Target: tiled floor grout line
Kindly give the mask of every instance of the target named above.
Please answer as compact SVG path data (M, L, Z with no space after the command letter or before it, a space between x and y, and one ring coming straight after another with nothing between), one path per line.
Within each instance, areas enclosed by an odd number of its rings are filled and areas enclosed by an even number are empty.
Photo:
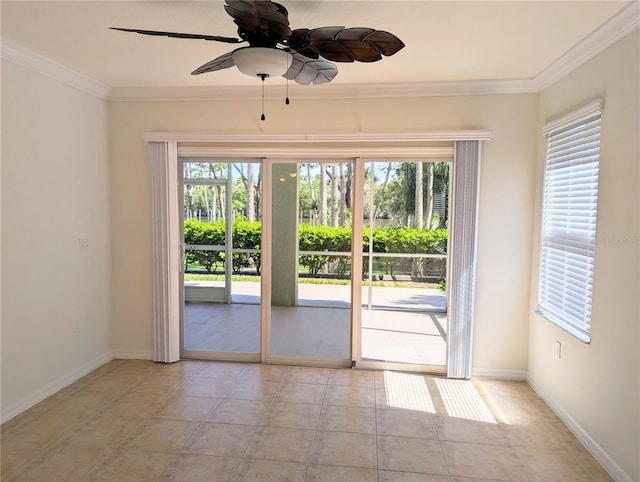
M108 455L104 457L106 461L111 458L119 443L126 437L124 435L121 440L108 450ZM101 462L102 461L98 461L92 465L90 469L86 473L87 477L91 477L98 467ZM113 367L112 369L98 376L96 381L100 381L99 380L115 370L116 367ZM115 396L108 401L113 402L121 397ZM95 381L89 382L88 387L90 390L91 385L96 382ZM93 417L94 419L100 416L94 414Z
M373 397L374 419L375 439L376 461L376 480L379 482L380 476L380 464L378 442L378 411L377 388L377 384L375 372L374 371L373 378Z
M77 423L70 426L56 437L49 441L41 444L37 442L32 444L39 446L38 453L34 455L23 463L13 469L7 476L9 477L16 476L21 472L27 470L41 460L53 453L62 440L75 430L76 427L86 424L89 419L95 415L87 416L85 418L79 419ZM50 406L42 407L29 417L27 417L10 430L17 431L24 425L29 422L32 417L38 417L51 410L61 406L63 402L76 392L80 390L79 388L71 389L71 393L65 393ZM62 390L69 388L72 384L63 388ZM106 374L98 375L98 379L105 375ZM86 375L75 383L90 375ZM87 382L89 386L92 384ZM45 400L38 403L45 402ZM87 387L83 387L85 390Z
M43 443L39 450L39 453L35 455L27 461L14 469L8 476L15 476L35 465L39 461L44 459L55 451L62 441L77 428L87 423L92 418L96 418L96 414L92 414L80 419L76 424L72 425L64 431L57 437L48 442ZM66 395L55 403L51 406L41 410L47 412L60 406L65 400L70 398L70 395ZM23 425L29 421L25 420L12 429L17 431ZM90 474L95 467L100 463L98 462L86 473ZM118 395L109 400L112 402L119 399ZM101 374L98 378L105 376L107 374ZM112 453L115 447L110 450ZM82 389L86 390L87 386Z
M435 436L438 443L438 444L442 458L444 462L445 468L447 470L447 474L450 480L453 476L452 477L451 471L449 467L449 463L445 455L444 450L442 446L442 441L439 434L434 420L433 419L433 415L430 415L431 422L433 426Z
M253 460L246 456L250 449L253 441L262 426L262 422L267 415L272 405L277 394L283 383L283 379L277 381L278 384L276 389L271 395L269 399L265 410L257 424L249 441L242 454L239 458L240 460L233 472L229 480L234 480L238 474L242 465L246 461ZM246 370L249 365L245 365L243 369L234 380L234 382L241 379L240 375ZM242 378L242 380L249 381L258 381L263 382L266 380L259 379L261 380L246 379ZM229 386L228 391L233 385L233 383Z
M266 410L257 426L255 428L248 443L239 459L238 463L234 469L231 475L230 480L234 480L238 473L243 463L246 459L247 452L251 446L251 444L257 433L260 427L260 423L266 414L271 404L271 400L270 399ZM223 394L223 399L227 400L229 399L224 397L234 385L236 381L240 380L240 375L246 370L248 365L245 364L242 369L237 375L234 379L232 383L227 388ZM273 398L274 394L270 397ZM214 406L212 410L215 408ZM204 421L201 423L205 423Z
M306 481L308 477L311 464L311 457L313 453L316 438L318 434L320 422L323 410L327 392L329 381L331 378L331 374L334 370L331 370L324 386L324 390L322 400L320 404L320 410L318 414L317 420L310 446L306 467L304 481Z
M198 430L205 422L210 412L214 409L218 402L215 402L207 414L198 424L194 429L190 435L185 440L178 449L174 455L165 465L163 469L155 479L156 482L159 481L168 468L181 454L181 452L184 447ZM205 366L203 365L200 369L196 370L196 372L184 378L183 382L180 388L182 388L186 385L189 380L193 379L198 372ZM173 390L175 391L166 398L165 402L171 399L175 394L179 390ZM156 408L160 409L160 406Z

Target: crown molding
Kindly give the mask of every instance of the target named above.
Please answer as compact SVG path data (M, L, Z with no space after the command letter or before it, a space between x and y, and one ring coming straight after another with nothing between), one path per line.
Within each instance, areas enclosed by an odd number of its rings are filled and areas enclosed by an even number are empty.
M294 84L289 86L289 94L292 99L307 100L401 98L538 93L553 84L613 44L640 27L640 1L634 0L617 14L535 77L530 79L517 79L408 83L374 84L301 86ZM191 101L252 101L260 99L260 86L188 87L110 87L75 71L11 41L1 38L1 57L97 97L114 102ZM280 100L285 96L283 84L268 86L265 90L265 98L269 100Z
M372 84L335 85L313 85L307 86L289 85L289 97L300 100L329 99L343 100L348 99L405 98L440 96L457 96L525 93L537 93L534 80L483 80L474 81ZM262 97L258 82L255 87L248 86L236 87L114 87L108 100L115 102L122 101L227 101L258 100ZM265 98L269 100L282 100L285 96L285 87L283 83L265 87Z
M639 0L634 0L608 21L595 30L584 39L539 74L533 79L537 91L541 91L552 85L609 47L629 34L640 28L640 4Z
M110 87L89 77L75 71L42 55L4 38L0 38L0 50L2 59L12 62L32 70L67 85L104 100L108 99L111 91Z

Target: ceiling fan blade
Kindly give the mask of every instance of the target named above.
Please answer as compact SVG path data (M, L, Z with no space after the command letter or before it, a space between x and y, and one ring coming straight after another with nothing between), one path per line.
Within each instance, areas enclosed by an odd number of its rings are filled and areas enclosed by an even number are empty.
M394 35L388 32L367 28L322 27L314 29L297 29L293 31L290 40L290 44L309 42L308 47L296 50L301 53L308 54L310 49L318 55L335 62L373 62L381 59L383 55L388 56L395 54L404 47L404 43Z
M128 32L132 32L144 35L157 36L163 36L175 38L192 39L198 39L210 41L215 41L229 43L241 43L243 40L237 38L216 36L208 35L194 34L171 32L158 31L135 29L111 27L110 29Z
M291 30L289 26L288 14L287 10L283 6L268 0L225 0L227 5L224 6L225 10L230 16L234 18L234 22L238 25L241 35L245 34L252 45L253 36L266 31L271 34L269 40L273 43L277 43L286 38L291 34Z
M322 58L318 59L309 58L297 52L291 52L293 56L291 68L282 76L290 80L294 80L298 83L303 85L327 83L334 79L338 72L337 67L333 64Z
M312 29L303 29L307 31L306 35L307 39L311 42L333 39L341 32L345 30L345 26L329 26L325 27L321 27Z
M224 69L232 67L236 64L233 59L233 51L220 56L213 60L201 66L192 72L191 75L196 75Z
M371 29L373 31L362 36L357 40L375 45L384 56L392 56L404 47L405 45L399 38L389 32ZM343 39L343 34L346 41L352 30L355 34L359 29L353 28L355 29L348 29L339 35L339 39ZM364 30L370 30L368 29L361 29Z

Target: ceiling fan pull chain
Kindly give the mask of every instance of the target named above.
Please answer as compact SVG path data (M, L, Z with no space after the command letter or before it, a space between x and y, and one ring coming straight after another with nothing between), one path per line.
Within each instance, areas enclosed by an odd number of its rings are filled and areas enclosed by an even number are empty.
M288 105L290 104L289 93L289 80L287 77L286 82L286 95L285 104Z
M261 121L265 121L266 118L264 112L264 83L266 76L265 74L261 74L260 76L262 80L262 108Z
M289 77L288 77L285 72L286 84L286 95L285 104L288 105L290 104L289 93ZM289 63L287 58L287 71L289 68Z

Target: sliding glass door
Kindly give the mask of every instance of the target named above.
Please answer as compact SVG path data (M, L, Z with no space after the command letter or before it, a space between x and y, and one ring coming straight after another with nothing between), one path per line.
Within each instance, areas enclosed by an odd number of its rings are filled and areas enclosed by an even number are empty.
M182 348L186 357L334 366L387 367L442 371L447 364L447 289L450 162L370 161L355 159L261 161L184 159L182 165L183 246L184 250ZM270 248L266 254L262 248L264 236L269 236ZM265 264L268 283L262 277ZM262 221L265 211L267 227Z
M352 203L351 186L353 170L352 162L335 161L329 162L276 162L272 164L272 237L270 343L269 360L278 363L297 363L315 365L349 366L351 362L351 287Z
M446 365L447 323L447 300L446 287L449 205L449 162L401 162L379 161L366 163L364 173L363 240L363 283L360 340L360 362L366 365L407 367L416 366L433 371L443 370Z
M231 359L258 361L260 357L261 320L260 313L261 211L261 163L208 160L184 160L182 164L182 191L183 281L182 352L184 357Z

